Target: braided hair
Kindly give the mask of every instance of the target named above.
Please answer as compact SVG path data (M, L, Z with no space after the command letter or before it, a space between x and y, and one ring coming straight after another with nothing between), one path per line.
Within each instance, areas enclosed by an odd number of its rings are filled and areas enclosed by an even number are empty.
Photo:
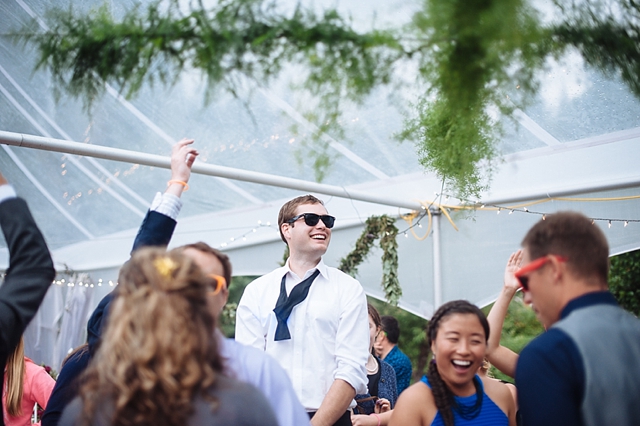
M456 300L444 304L435 312L430 321L427 330L428 344L430 348L436 338L439 327L443 319L454 314L472 314L477 316L485 332L485 336L488 341L489 335L489 325L485 315L478 307L464 300ZM445 426L454 426L454 416L452 407L454 399L454 395L441 377L438 370L436 362L433 358L426 373L429 381L436 406L442 417Z

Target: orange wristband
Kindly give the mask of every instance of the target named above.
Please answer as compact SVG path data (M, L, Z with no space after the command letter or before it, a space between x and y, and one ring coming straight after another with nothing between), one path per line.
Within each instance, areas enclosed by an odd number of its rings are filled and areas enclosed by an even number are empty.
M183 191L187 191L189 189L189 185L186 182L177 180L169 180L167 184L167 186L170 186L172 184L179 184L183 186L184 187Z

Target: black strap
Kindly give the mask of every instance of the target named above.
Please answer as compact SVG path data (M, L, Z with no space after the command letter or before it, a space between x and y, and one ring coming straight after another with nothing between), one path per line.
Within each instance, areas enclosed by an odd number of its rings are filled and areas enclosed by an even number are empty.
M273 310L276 316L278 322L274 340L277 341L292 339L287 324L288 319L294 307L306 299L311 285L320 272L318 269L313 274L295 286L288 297L286 293L286 273L283 277L281 283L280 294L275 307Z

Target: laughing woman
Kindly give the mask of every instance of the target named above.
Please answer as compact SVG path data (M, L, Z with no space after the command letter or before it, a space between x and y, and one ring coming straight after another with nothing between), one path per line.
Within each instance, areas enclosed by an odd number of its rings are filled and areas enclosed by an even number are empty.
M446 303L438 309L429 323L428 340L433 356L426 376L402 393L398 401L390 422L391 426L410 425L440 425L449 426L476 425L515 426L515 406L509 390L502 384L494 381L482 379L476 374L486 354L489 325L483 312L468 302L459 300Z

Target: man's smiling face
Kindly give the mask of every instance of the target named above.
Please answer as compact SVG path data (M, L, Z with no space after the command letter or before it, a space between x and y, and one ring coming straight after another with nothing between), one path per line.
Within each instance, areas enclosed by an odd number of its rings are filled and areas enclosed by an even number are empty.
M286 223L282 225L282 229L291 251L302 254L307 254L317 256L322 256L327 251L331 236L331 229L327 228L323 221L319 220L315 226L308 226L305 222L304 218L300 218L292 224ZM295 216L305 213L314 213L321 216L327 214L326 208L321 204L304 204L297 206Z

